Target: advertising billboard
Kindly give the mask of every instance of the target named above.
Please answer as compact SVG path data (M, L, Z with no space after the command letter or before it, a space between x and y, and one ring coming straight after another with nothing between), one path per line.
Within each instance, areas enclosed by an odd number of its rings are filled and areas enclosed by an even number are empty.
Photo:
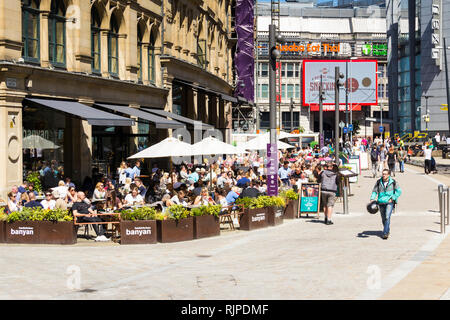
M356 111L355 106L361 111L361 106L368 105L378 105L377 80L377 60L303 60L303 77L302 82L303 93L303 105L313 108L318 110L319 102L319 86L322 77L322 86L325 93L325 100L323 101L324 111L330 111L334 110L335 100L335 68L337 65L344 76L345 87L341 87L339 97L340 110L345 110L346 94L346 87L348 91L348 101L349 107ZM348 79L345 79L346 69L347 62L347 69Z

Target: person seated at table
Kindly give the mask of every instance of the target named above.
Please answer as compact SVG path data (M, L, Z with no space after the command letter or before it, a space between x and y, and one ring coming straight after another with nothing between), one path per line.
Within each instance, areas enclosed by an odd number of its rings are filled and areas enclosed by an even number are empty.
M237 191L238 188L235 186L233 186L228 192L226 196L226 199L228 203L228 205L231 205L235 203L235 202L239 197L239 195Z
M52 193L49 191L48 190L45 194L45 199L41 201L41 204L44 209L48 209L52 210L55 208L56 202L53 198Z
M97 216L79 216L85 214L89 214L96 215L96 212L89 207L91 206L84 201L85 197L84 192L78 192L76 201L72 207L72 211L75 219L77 219L77 222L104 222L101 218ZM111 240L105 236L105 229L104 225L100 224L92 224L92 225L97 236L94 241L107 241Z
M55 202L55 209L59 209L66 210L67 208L67 204L65 200L63 200L67 197L67 193L64 197L64 195L63 193L59 193L58 190L54 190L52 194L54 199L56 199Z
M180 191L174 191L174 196L169 200L174 204L186 206L189 204L185 201L186 193L182 190L178 190Z
M144 204L144 200L140 194L139 193L138 188L136 188L132 189L132 192L125 197L125 205L130 206L136 205L140 205Z
M242 198L246 197L251 198L256 198L261 195L258 189L257 188L257 181L253 181L250 185L248 182L245 186L245 187L239 196L239 198Z
M96 185L93 195L92 201L94 202L95 201L99 199L105 199L106 195L106 192L104 188L104 184L102 182L98 182Z
M28 194L28 192L25 192L21 194L20 198L20 202L21 206L22 206L26 205L24 204L30 201Z
M20 202L17 201L16 196L13 192L9 192L7 196L8 196L7 208L9 213L15 212L16 211L20 211L21 205L20 206Z
M200 195L203 188L203 186L204 184L202 180L198 180L198 182L194 183L194 186L193 193L195 196L199 196Z
M136 178L135 181L136 187L138 188L139 194L143 197L141 198L145 199L145 197L147 190L143 184L141 180L142 179Z
M34 193L29 193L29 195L30 201L25 204L24 207L30 208L34 208L37 207L43 208L42 204L38 201L36 199L36 195L35 197Z
M75 187L69 187L68 192L66 195L65 201L67 204L76 202L77 198L77 193L75 189Z
M34 185L33 183L29 183L28 185L27 192L32 192L37 196L38 196L38 192L34 190Z
M63 180L60 180L58 184L58 187L52 188L53 191L56 190L59 192L57 193L63 194L64 198L68 192L68 188Z
M131 178L127 177L126 179L125 177L125 183L122 188L122 194L124 195L128 195L126 194L130 193L131 189L131 184L132 182Z
M161 200L162 204L162 213L164 213L168 210L166 209L175 204L171 201L171 199L170 195L166 193L167 194L164 194Z
M224 208L228 206L228 202L226 198L227 194L227 192L223 189L216 188L215 193L216 204L217 203L219 204Z
M203 188L202 189L200 195L196 197L195 202L194 200L194 205L201 205L216 204L212 198L208 193L208 191L206 187L205 187Z
M120 209L123 207L122 202L118 196L115 190L110 190L112 191L108 191L106 198L106 209L115 210Z

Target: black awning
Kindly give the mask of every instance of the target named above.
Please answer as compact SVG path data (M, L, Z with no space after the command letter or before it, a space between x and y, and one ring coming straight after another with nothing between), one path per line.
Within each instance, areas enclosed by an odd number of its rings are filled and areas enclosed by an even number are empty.
M207 124L205 124L197 120L195 120L185 117L166 111L159 109L154 109L143 107L143 110L162 116L171 118L177 121L188 124L194 126L195 126L195 122L196 123L202 127L202 130L214 129L214 126Z
M50 108L70 115L80 119L87 120L90 125L105 126L132 126L136 123L134 120L96 109L74 101L54 100L50 99L30 98L26 98L23 102Z
M173 120L166 119L165 117L161 117L152 113L145 111L141 109L133 108L126 106L114 105L95 103L95 105L125 114L136 117L140 119L145 120L151 122L155 124L156 128L165 129L171 129L184 128L185 126L183 123Z
M221 98L224 100L235 103L239 102L238 101L238 99L234 97L224 94L221 94Z

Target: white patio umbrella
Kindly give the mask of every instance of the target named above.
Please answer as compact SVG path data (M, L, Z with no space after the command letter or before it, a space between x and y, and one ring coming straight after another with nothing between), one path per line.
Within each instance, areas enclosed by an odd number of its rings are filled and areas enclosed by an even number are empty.
M192 156L192 145L172 137L170 137L165 139L160 142L155 144L150 147L143 150L127 158L129 159L150 158L170 157L175 156Z
M270 136L264 134L260 136L248 141L240 146L243 148L249 150L267 150L267 144L270 143ZM286 149L293 148L295 147L291 145L281 141L277 141L277 148L280 149Z
M203 140L192 145L192 149L193 155L210 155L231 154L235 154L250 153L245 150L226 143L215 138L211 137L207 137L203 139ZM211 163L209 164L210 170L210 184L212 187L212 176Z
M36 135L32 135L25 137L23 140L23 147L21 148L28 149L56 149L61 147L55 144L55 143L40 136Z

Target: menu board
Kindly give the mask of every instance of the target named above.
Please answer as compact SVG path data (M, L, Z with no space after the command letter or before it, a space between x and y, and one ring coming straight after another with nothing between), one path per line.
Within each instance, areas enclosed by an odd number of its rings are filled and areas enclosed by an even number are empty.
M320 203L320 184L316 183L303 183L301 186L300 195L300 199L299 214L306 213L319 213Z

